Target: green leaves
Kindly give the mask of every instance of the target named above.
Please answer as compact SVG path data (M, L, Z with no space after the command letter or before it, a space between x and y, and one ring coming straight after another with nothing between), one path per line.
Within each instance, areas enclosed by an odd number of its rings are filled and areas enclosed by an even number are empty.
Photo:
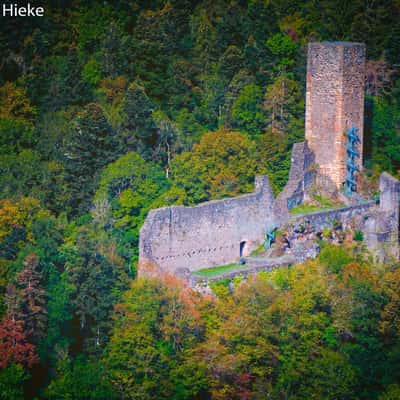
M0 370L0 392L3 400L23 400L24 398L23 384L27 380L29 376L20 364L10 364L7 368Z
M66 360L62 360L58 366L57 377L50 383L45 392L45 398L49 400L112 400L117 398L111 382L106 374L104 367L101 363L88 361L81 357L73 362Z
M398 149L400 144L400 132L399 128L400 118L400 107L398 103L391 103L385 98L374 97L369 99L367 104L372 112L372 121L369 121L372 132L372 159L373 167L379 171L388 171L393 172L397 171L400 165L400 157Z
M196 298L192 295L188 289L182 287L177 280L172 279L168 281L149 280L137 279L125 294L122 303L116 307L116 324L109 344L106 349L105 362L119 395L131 399L186 399L188 395L196 395L204 385L204 368L198 369L192 364L190 351L186 354L185 350L198 340L201 329L201 323L196 315L194 308ZM184 368L187 362L190 368Z
M289 56L293 55L295 51L297 46L287 34L277 33L269 38L266 43L267 48L270 50L273 55L279 56L285 55Z
M164 202L161 200L161 196L167 191L169 185L160 167L151 162L146 162L137 154L132 152L123 156L116 161L105 168L101 177L99 188L96 194L96 204L100 204L104 200L109 206L109 213L103 213L103 226L113 227L131 239L128 244L133 252L137 255L137 246L139 235L139 230L146 217L148 211L152 208L163 206Z
M27 321L35 340L49 387L45 394L40 394L44 382L36 377L29 382L32 396L54 399L174 399L213 398L217 400L258 398L289 399L390 399L398 397L399 311L399 278L396 267L377 272L364 262L358 262L342 248L324 248L317 262L236 283L234 292L219 284L220 299L199 299L172 278L165 282L135 280L131 289L123 294L135 272L140 228L150 209L174 204L187 205L252 192L255 174L268 174L276 194L286 185L292 144L304 139L305 58L307 41L348 39L367 43L370 93L376 96L368 100L365 138L371 137L372 148L366 152L374 176L384 169L396 175L399 169L399 79L395 72L400 52L399 1L377 2L326 0L306 2L280 0L218 1L160 0L137 1L117 0L112 2L46 1L46 18L27 22L4 20L0 37L0 209L0 314L7 313L4 296L7 286L17 284L34 309ZM28 373L14 363L0 372L0 397L7 399L23 398L22 388ZM33 287L37 299L28 296L26 277L18 275L31 254L38 256L42 285ZM79 353L90 354L90 359L80 358Z
M97 103L91 103L78 115L75 121L75 130L68 147L65 161L67 173L67 177L72 193L71 205L75 211L83 212L88 210L90 202L95 190L101 168L117 158L121 150L113 132L104 115L102 108Z
M251 135L256 135L261 133L264 125L265 117L261 106L262 100L262 93L261 88L253 84L251 84L244 87L237 98L232 107L232 126Z
M294 58L297 48L297 44L286 34L281 33L277 33L269 38L266 42L266 46L271 53L274 57L276 61L273 67L278 73L288 71L290 67L294 66Z
M195 204L206 200L222 198L253 191L255 172L254 153L254 143L246 136L237 132L233 132L226 130L220 130L204 134L199 144L195 146L192 152L183 153L175 158L171 166L173 185L176 194L181 193L178 189L184 191L185 197L179 197L178 201L187 204Z
M348 252L344 249L340 247L334 246L327 246L322 249L319 257L321 264L325 266L325 267L329 272L337 274L341 274L345 266L351 262L352 258Z

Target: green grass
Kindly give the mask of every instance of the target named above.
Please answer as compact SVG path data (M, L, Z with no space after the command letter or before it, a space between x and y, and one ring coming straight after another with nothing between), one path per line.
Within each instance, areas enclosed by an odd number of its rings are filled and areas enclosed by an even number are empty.
M250 256L257 256L265 252L266 250L263 242L262 244L250 253Z
M331 199L321 196L314 196L314 200L315 200L319 203L318 205L302 204L291 209L290 212L291 215L295 215L311 213L315 212L324 211L332 209L337 209L345 207L346 206L342 205L334 204L331 200Z
M220 275L224 273L234 271L234 270L243 268L246 265L238 265L237 263L234 263L230 264L203 269L196 271L194 271L194 274L204 277L212 277Z
M301 204L301 205L294 207L290 210L290 214L293 215L305 214L315 212L331 209L329 208L336 208L334 207L315 206L313 205Z
M337 207L337 203L336 206L332 201L332 200L326 197L318 195L315 195L313 198L319 203L321 207L328 208L332 208Z

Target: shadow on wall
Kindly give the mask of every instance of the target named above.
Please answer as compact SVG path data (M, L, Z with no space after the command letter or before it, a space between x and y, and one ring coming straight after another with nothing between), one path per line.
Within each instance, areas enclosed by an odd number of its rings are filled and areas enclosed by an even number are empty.
M369 167L369 163L372 157L372 120L374 109L373 99L366 97L365 100L364 126L364 138L363 145L364 163L366 163L366 166Z

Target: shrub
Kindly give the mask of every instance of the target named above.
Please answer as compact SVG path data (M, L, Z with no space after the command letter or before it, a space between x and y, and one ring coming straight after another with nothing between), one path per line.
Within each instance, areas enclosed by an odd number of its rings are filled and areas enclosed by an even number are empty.
M326 267L327 270L331 273L340 273L346 265L352 261L352 256L344 248L332 245L328 245L322 249L320 254L319 259L322 265Z
M358 230L357 229L354 233L353 238L354 241L361 242L364 240L364 235L362 231Z

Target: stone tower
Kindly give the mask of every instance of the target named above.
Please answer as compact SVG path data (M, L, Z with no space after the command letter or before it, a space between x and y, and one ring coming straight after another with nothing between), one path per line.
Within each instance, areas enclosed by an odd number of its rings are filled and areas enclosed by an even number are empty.
M337 188L341 188L345 180L347 169L346 163L348 156L346 149L348 139L346 135L347 129L356 128L361 142L357 144L357 150L360 154L358 168L362 167L364 96L365 59L365 45L360 43L344 42L322 42L320 43L310 43L308 49L306 108L306 139L310 148L315 153L315 161L319 168L320 176L325 181L332 182Z

